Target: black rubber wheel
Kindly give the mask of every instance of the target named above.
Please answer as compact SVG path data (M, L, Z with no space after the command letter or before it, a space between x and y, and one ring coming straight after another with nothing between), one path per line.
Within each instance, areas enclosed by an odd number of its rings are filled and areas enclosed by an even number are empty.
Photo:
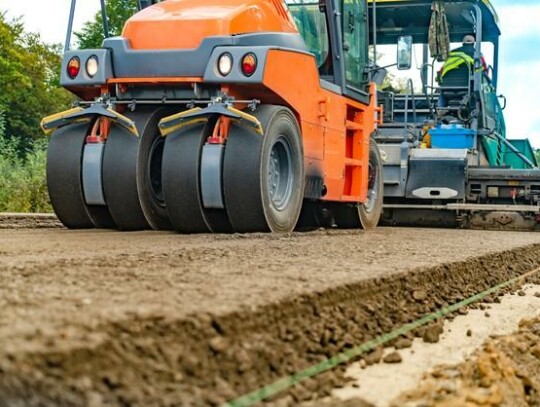
M85 201L82 183L82 159L86 137L90 132L92 123L88 124L78 124L62 127L52 134L48 148L46 170L49 195L54 212L62 223L70 229L84 229L96 227L101 228L115 228L116 226L106 206L87 205Z
M103 160L103 182L105 198L110 212L120 230L140 230L149 229L150 226L145 217L139 200L136 175L139 139L121 126L113 124L106 142Z
M234 231L242 233L255 232L276 232L287 233L293 231L299 218L303 200L305 182L304 178L303 151L300 129L295 117L290 110L281 106L265 105L259 107L253 113L261 123L265 132L263 137L243 125L232 124L229 132L224 159L224 194L227 211Z
M369 164L368 187L368 199L366 203L359 205L358 210L360 220L360 224L363 229L369 229L374 228L378 225L383 209L384 184L383 179L383 165L379 149L375 141L371 138L369 149Z
M172 224L177 232L186 233L231 232L232 228L229 222L225 210L205 209L202 202L201 186L200 181L202 147L213 130L216 120L211 120L207 123L202 123L189 126L167 136L163 156L163 166L162 170L163 188L167 211Z
M165 138L160 135L158 125L160 119L176 112L168 108L161 108L157 109L153 108L152 110L143 110L125 115L134 120L140 135L140 142L137 161L137 182L140 205L147 221L152 228L158 230L172 230L173 228L166 210L162 182L162 160L165 142Z

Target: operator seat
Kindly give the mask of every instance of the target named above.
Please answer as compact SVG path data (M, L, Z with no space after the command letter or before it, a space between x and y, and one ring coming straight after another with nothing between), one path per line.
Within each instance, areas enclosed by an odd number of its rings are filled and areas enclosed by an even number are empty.
M442 103L439 104L439 108L459 108L465 102L465 98L471 93L472 88L473 68L469 63L465 63L458 68L447 73L441 81L440 86L439 85Z

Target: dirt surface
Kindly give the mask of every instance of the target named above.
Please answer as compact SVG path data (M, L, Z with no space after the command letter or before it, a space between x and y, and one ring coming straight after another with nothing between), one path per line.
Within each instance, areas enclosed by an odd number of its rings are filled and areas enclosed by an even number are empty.
M366 367L362 362L350 364L346 374L352 380L344 388L333 391L336 398L347 400L353 398L361 398L377 407L388 407L400 394L417 389L424 375L443 365L458 365L470 359L488 339L495 335L509 335L517 331L520 322L523 318L540 317L540 298L536 296L540 291L540 285L525 285L519 295L512 293L499 298L497 302L483 303L477 304L464 315L459 315L451 320L445 320L443 332L436 343L427 343L420 337L406 344L405 340L396 342L393 348L387 348L384 353L386 359L394 353L400 357L401 363L390 365L382 363ZM489 310L490 318L484 315ZM403 349L401 345L409 345Z
M327 231L281 236L263 235L213 235L183 236L159 232L122 233L102 231L32 230L0 230L0 405L26 406L43 405L170 405L199 406L219 404L313 364L447 304L540 266L540 237L536 234L441 230L379 229L370 233ZM344 378L342 368L301 384L273 403L286 405L328 394Z
M54 214L31 214L9 213L0 213L0 229L20 229L51 228L62 228L62 225Z
M540 405L540 318L522 321L519 332L511 335L491 338L472 358L462 364L451 366L442 366L436 369L426 376L420 386L415 390L402 395L392 403L392 407L442 406L456 406L473 407L477 406L494 407L527 407Z

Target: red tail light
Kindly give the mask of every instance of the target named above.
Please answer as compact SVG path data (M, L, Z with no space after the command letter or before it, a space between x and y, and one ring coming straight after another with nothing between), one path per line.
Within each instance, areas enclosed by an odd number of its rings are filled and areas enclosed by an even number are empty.
M245 76L251 76L255 73L257 66L257 60L255 54L251 53L247 53L242 59L242 71Z
M76 78L80 71L80 61L78 57L74 57L69 60L67 67L67 72L68 76L72 79Z

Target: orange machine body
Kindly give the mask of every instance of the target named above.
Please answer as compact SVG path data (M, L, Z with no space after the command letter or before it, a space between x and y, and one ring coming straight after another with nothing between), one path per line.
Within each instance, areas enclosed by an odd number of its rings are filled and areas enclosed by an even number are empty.
M301 127L307 188L312 179L320 179L320 194L315 198L329 201L359 203L367 201L368 168L370 136L376 129L379 115L374 84L370 88L369 104L362 103L322 87L315 57L311 54L276 46L268 52L265 66L257 67L264 70L262 82L253 84L223 83L222 89L239 100L256 99L265 104L280 104L288 107L294 112ZM152 6L136 14L126 23L122 36L127 39L134 50L168 50L197 48L207 37L253 33L298 33L294 21L283 2L279 0L168 0ZM204 81L199 77L170 77L164 78L143 77L139 78L115 78L108 81L108 92L113 92L116 86L169 86L181 83L194 85Z
M186 49L198 47L204 38L221 35L234 35L257 32L282 32L295 33L296 29L284 4L279 0L202 0L169 0L154 5L143 10L130 18L126 24L122 35L130 40L133 49Z

